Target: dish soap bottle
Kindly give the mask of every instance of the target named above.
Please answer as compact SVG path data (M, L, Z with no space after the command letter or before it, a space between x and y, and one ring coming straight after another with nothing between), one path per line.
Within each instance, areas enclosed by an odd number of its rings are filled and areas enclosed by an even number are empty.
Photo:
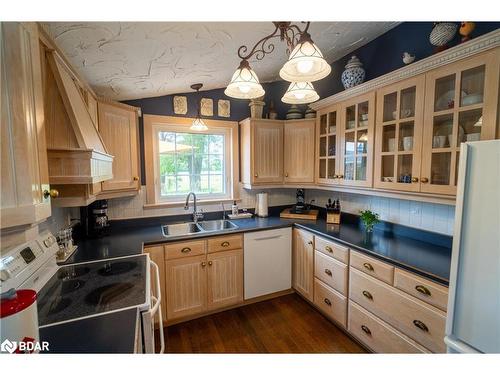
M238 206L236 202L237 201L233 201L233 203L231 207L232 213L232 215L238 215Z

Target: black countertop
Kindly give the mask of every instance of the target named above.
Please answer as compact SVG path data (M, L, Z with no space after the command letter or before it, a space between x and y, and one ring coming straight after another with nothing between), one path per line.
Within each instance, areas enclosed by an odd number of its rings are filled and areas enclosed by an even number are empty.
M40 330L40 340L49 342L49 353L134 353L136 338L136 332L141 333L137 331L138 317L138 312L137 308L129 309L85 319L73 321L68 323L42 328Z
M222 234L244 232L294 226L306 229L324 237L337 241L353 249L361 251L440 283L444 285L448 284L451 259L451 251L452 237L390 223L384 222L376 226L374 232L367 238L357 216L343 213L342 224L338 226L328 224L320 217L317 221L288 219L280 219L279 215L262 218L241 219L232 221L238 225L239 229L219 233ZM79 248L64 264L111 258L142 253L143 245L149 245L188 239L213 236L219 234L213 232L197 233L192 235L168 238L164 237L161 231L161 224L183 221L189 221L189 216L185 215L176 218L168 217L161 217L115 221L111 223L111 229L109 235L98 239L84 239L77 242ZM205 219L216 219L221 217L221 213L214 213ZM280 207L270 210L271 214L282 211Z

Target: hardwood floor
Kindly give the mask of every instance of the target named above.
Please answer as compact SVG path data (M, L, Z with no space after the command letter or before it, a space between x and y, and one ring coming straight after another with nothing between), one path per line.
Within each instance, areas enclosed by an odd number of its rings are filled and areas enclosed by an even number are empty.
M292 294L222 312L165 328L167 353L365 353L364 349L346 335L296 294Z

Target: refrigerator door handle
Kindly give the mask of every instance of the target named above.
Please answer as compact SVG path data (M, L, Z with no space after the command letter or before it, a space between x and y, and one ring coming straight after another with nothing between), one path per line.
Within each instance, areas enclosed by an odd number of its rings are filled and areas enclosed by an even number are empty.
M444 336L444 341L448 348L448 350L451 349L456 352L461 353L472 354L476 354L481 353L481 352L465 343L462 341L457 339L452 336Z

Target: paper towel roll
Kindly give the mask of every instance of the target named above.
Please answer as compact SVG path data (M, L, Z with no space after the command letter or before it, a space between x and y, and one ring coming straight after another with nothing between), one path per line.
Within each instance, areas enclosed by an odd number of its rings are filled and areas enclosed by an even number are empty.
M262 193L258 193L256 196L256 206L255 211L257 216L262 217L267 217L268 215L268 194L264 192Z

